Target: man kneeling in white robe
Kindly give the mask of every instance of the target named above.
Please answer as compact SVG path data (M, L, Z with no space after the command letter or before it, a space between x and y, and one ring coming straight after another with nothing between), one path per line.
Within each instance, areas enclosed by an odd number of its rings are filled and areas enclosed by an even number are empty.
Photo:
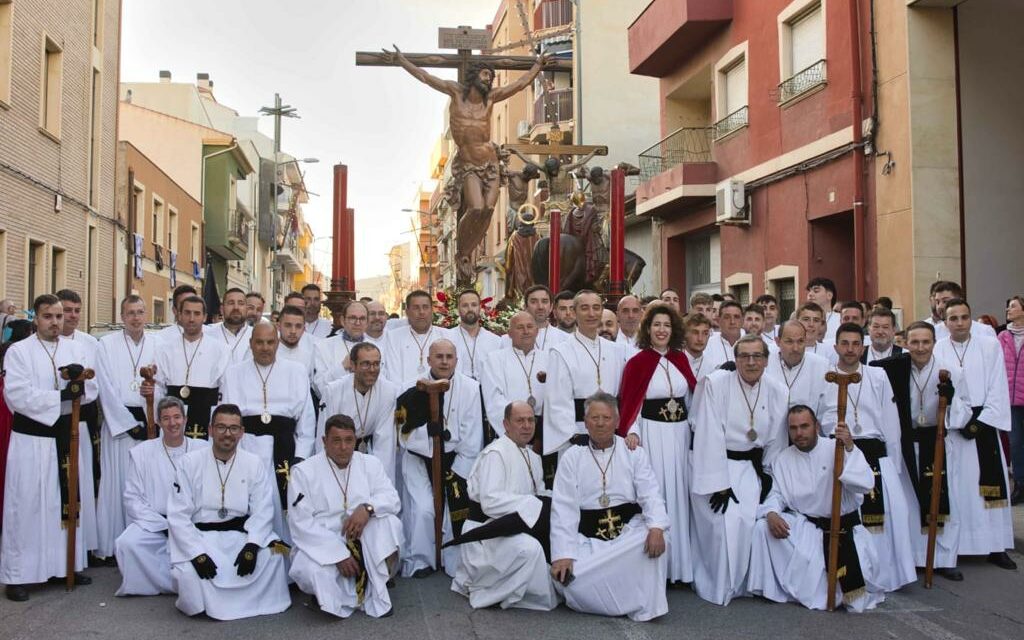
M754 530L748 582L750 592L776 602L795 601L811 609L825 609L827 604L827 554L830 523L835 441L818 437L819 424L813 411L805 405L796 405L788 411L788 428L792 445L780 453L773 466L774 482L766 501L758 507L758 519ZM860 524L859 509L864 495L875 487L873 471L859 448L855 447L847 425L841 422L835 429L836 440L846 449L840 480L842 486L840 547L836 601L844 603L848 611L861 612L875 607L884 600L885 589L880 585L874 536Z
M669 522L659 486L645 452L640 449L631 452L616 432L619 420L615 397L603 392L598 392L586 399L584 421L590 442L583 446L572 446L562 455L556 475L552 501L551 536L552 573L568 606L576 611L612 616L625 615L635 621L649 621L668 612L666 592L667 562L664 532Z
M399 497L380 459L357 451L356 423L348 415L338 414L326 419L323 441L324 450L293 468L288 491L288 519L294 543L290 576L303 592L314 595L320 610L345 619L361 608L370 617L391 616L392 607L387 585L398 569L398 555L403 539L402 525L397 515L400 509Z
M183 458L177 472L177 486L168 501L169 540L173 579L178 589L177 608L190 616L205 612L210 617L221 621L282 612L290 606L283 545L272 527L275 486L267 466L259 457L237 447L244 434L240 410L236 405L222 404L213 411L209 431L212 449L191 452Z
M169 494L175 490L177 468L186 454L209 447L209 441L184 437L186 411L184 403L176 397L168 396L161 399L156 408L162 437L140 443L129 451L129 464L124 495L125 508L129 524L115 541L115 554L123 580L115 595L154 595L176 592L171 577L171 565L168 547L168 523L166 515Z
M505 435L488 445L477 458L468 478L468 492L473 504L470 515L456 544L461 544L461 561L452 584L452 590L467 596L473 608L483 608L495 605L548 611L556 607L559 601L550 575L546 552L549 536L550 492L544 488L542 460L529 446L535 434L536 420L533 408L525 401L516 401L506 405L503 422Z

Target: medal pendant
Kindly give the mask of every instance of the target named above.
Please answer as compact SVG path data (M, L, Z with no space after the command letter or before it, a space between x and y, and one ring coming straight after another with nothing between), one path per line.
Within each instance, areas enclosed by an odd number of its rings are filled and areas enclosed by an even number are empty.
M758 436L758 432L753 427L747 431L746 436L750 442L754 442Z
M861 426L859 423L855 423L853 430L854 435L855 434L860 434L862 430Z
M187 399L190 395L191 391L189 386L185 385L180 388L180 397L183 399Z
M606 494L602 494L599 498L598 502L601 507L605 508L609 507L610 503L610 497Z
M138 381L137 380L133 380L130 385L129 387L132 392L136 392L140 390L140 385Z
M535 408L536 406L536 400L534 396L530 395L527 399L527 403L531 408Z
M674 422L679 420L680 412L679 413L680 405L674 398L670 398L668 402L665 405L668 415L670 421Z
M917 424L922 427L926 426L926 420L924 415L923 414L919 414L917 420Z
M221 507L217 512L218 517L223 519L227 517L228 513L227 509L225 507Z
M260 419L262 423L266 425L270 424L272 420L272 415L268 412L264 412L263 414L262 412Z
M425 366L421 363L418 368L417 371L418 374L424 374L426 370Z

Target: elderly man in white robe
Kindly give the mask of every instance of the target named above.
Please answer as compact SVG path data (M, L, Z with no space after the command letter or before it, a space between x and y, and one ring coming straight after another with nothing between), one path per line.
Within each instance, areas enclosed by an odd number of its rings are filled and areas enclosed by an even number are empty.
M441 339L430 346L428 359L430 380L448 380L450 388L439 397L440 425L430 421L428 395L413 386L397 398L396 423L399 429L399 443L403 450L401 495L403 508L401 516L406 536L406 546L402 555L402 577L426 577L436 570L434 519L433 480L430 470L433 451L433 431L438 429L443 442L442 465L442 489L444 504L442 542L459 533L469 511L466 479L478 454L483 447L483 428L479 384L467 376L456 372L456 348L448 339ZM458 549L446 549L441 557L446 573L454 577L459 561Z
M788 445L786 427L786 389L782 384L764 375L769 350L759 335L742 337L734 346L736 371L720 370L707 376L696 388L691 424L694 428L691 468L691 536L695 591L702 599L725 606L733 598L745 595L752 536L758 508L771 488L771 467L775 458Z
M521 608L547 611L557 607L558 601L545 552L549 542L550 494L543 486L541 459L529 446L534 436L536 420L531 405L524 401L513 401L507 405L503 415L504 435L486 447L478 457L468 479L468 493L476 508L463 527L463 537L473 536L472 540L459 542L462 560L452 584L452 590L467 596L473 609L498 605L502 608Z
M229 358L228 365L244 361L251 357L249 346L251 327L246 320L247 297L242 289L234 287L229 289L224 293L221 303L222 322L204 326L204 332L207 338L216 342L222 342L225 346Z
M193 295L180 300L177 318L181 331L178 336L168 335L158 344L156 356L157 371L155 379L157 396L170 395L182 399L187 409L186 436L194 438L207 438L207 431L212 411L219 401L221 381L229 360L227 349L223 343L207 339L203 331L203 322L206 316L206 305L202 298ZM143 395L150 393L151 382L142 383Z
M154 365L156 357L156 338L145 335L146 311L145 302L138 295L129 295L121 302L121 317L124 327L122 331L113 332L102 337L99 342L97 365L97 381L103 418L100 453L102 470L97 508L98 547L95 554L108 559L114 555L114 542L126 527L125 487L129 466L129 452L147 438L145 400L140 393L142 380L140 368Z
M893 591L916 580L916 574L910 529L909 507L905 496L912 489L903 459L899 417L891 384L885 372L877 367L864 366L860 361L864 346L862 327L854 323L841 324L835 335L833 349L839 359L834 369L841 374L861 373L861 382L847 386L847 423L851 428L855 444L864 454L875 473L875 487L865 495L860 509L862 524L874 536L881 569L880 584L888 591ZM824 435L831 435L837 423L838 385L829 384L822 399L819 421Z
M951 456L950 465L957 464L963 481L950 485L950 490L957 493L955 502L960 511L959 555L987 555L988 561L1003 569L1014 570L1018 567L1005 551L1014 547L1013 514L1009 501L1007 471L999 431L1010 431L1010 401L1001 346L996 339L975 332L969 304L963 298L946 301L944 310L949 337L939 341L935 349L936 357L961 374L973 414L959 434L966 440L962 455L955 464Z
M5 354L5 399L13 416L4 487L3 528L0 537L0 582L6 585L6 596L12 601L25 601L30 598L26 586L57 578L62 582L67 574L66 494L70 440L70 412L73 399L80 398L82 403L98 395L95 380L71 384L62 378L62 368L73 376L88 358L81 345L60 335L64 315L61 303L54 295L44 294L33 300L36 334L13 344ZM74 568L76 584L90 584L92 579L79 572L86 566L88 531L95 537L96 525L91 450L87 443L88 433L81 425L78 467L79 499Z
M323 439L324 450L294 468L289 488L289 523L294 541L290 576L303 592L313 595L320 610L346 619L357 609L372 617L391 616L392 606L387 585L398 569L398 553L403 541L402 525L397 515L401 507L398 495L379 459L356 451L356 425L348 415L336 414L327 419Z
M324 408L321 412L318 433L326 433L324 426L328 417L340 414L352 417L356 426L357 451L377 457L393 485L396 480L396 442L394 416L398 390L395 385L381 376L381 353L378 347L365 341L353 346L350 352L354 373L328 384L324 390ZM323 440L319 439L316 444L317 452L323 449Z
M381 345L384 376L402 390L410 388L418 380L428 377L429 366L427 360L430 346L435 342L446 337L446 330L432 326L433 313L432 300L427 292L420 290L414 290L406 296L405 307L408 323L404 326L388 327Z
M311 395L300 364L278 357L278 333L271 323L258 323L252 330L250 346L253 356L252 360L232 365L226 370L222 387L222 402L237 405L241 411L245 434L240 445L242 449L256 454L267 466L277 484L278 494L274 500L274 529L290 544L290 538L284 514L287 510L287 487L292 466L313 454L316 424Z
M774 481L771 492L758 510L749 575L749 592L775 602L795 601L808 608L822 610L827 607L827 555L832 503L832 489L835 446L843 446L845 450L842 470L839 477L841 485L841 530L836 601L843 603L848 611L859 612L874 608L884 600L885 590L877 583L879 568L873 537L860 523L858 508L863 495L874 488L874 475L863 454L856 446L846 424L837 424L834 441L818 435L820 426L810 407L798 404L788 410L788 433L793 444L779 455L772 467Z
M484 358L483 371L480 381L483 395L485 415L491 425L503 424L505 409L511 401L527 402L533 409L536 423L533 451L543 451L543 417L548 359L548 353L536 346L538 332L536 322L530 313L521 310L510 319L507 336L510 342L508 346L491 352ZM549 489L553 486L554 472L557 465L557 454L552 454L543 458L544 464L544 484Z
M552 498L551 531L552 575L568 606L576 611L611 616L626 616L635 621L647 621L668 613L666 589L667 565L665 532L669 521L658 483L645 452L629 449L616 433L619 419L615 396L599 391L587 399L584 413L589 443L569 448L560 461Z
M376 345L377 341L366 334L368 313L366 303L352 300L344 309L341 332L320 341L316 344L314 361L315 365L316 387L323 392L328 384L341 379L354 371L354 364L351 357L351 351L356 345L365 342ZM325 401L328 395L325 391L323 394Z
M124 498L128 524L115 542L116 557L123 580L115 595L122 596L136 595L141 596L174 593L176 589L171 578L171 565L168 547L168 523L166 514L169 495L175 490L177 468L186 454L209 447L209 441L184 437L185 407L180 399L166 396L157 405L157 418L161 431L160 438L148 440L131 449Z
M806 405L817 411L826 389L825 375L831 369L827 359L806 351L807 332L804 326L796 320L788 320L779 327L776 343L779 349L777 353L770 353L766 375L785 385L787 392L787 406Z
M189 452L178 465L175 488L168 500L169 543L172 581L178 588L177 608L190 617L205 612L216 620L230 620L282 612L291 605L283 553L287 552L273 528L273 482L266 464L256 455L243 450L238 446L244 434L240 410L235 405L223 404L214 409L210 427L211 448Z
M457 309L460 321L459 325L448 330L448 338L456 345L458 362L457 372L479 381L482 373L483 361L486 355L501 348L501 338L482 326L482 306L480 294L471 288L458 294Z

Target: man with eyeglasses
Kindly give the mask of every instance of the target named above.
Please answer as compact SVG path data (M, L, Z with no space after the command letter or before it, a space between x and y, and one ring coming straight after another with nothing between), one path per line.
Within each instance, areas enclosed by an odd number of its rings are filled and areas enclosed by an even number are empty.
M697 387L694 399L694 425L691 496L694 588L700 598L722 606L744 594L751 550L751 542L758 509L771 488L770 472L773 461L789 444L786 419L788 408L786 387L764 374L770 351L760 335L748 335L739 339L733 347L737 370L720 370L710 373Z
M317 388L322 390L329 384L353 372L353 364L351 360L351 349L357 344L365 342L377 345L377 341L366 334L369 312L366 303L353 301L346 305L343 315L341 331L332 336L318 342L315 349L315 372Z
M190 452L179 462L174 489L168 500L169 543L172 579L178 587L177 608L190 617L205 612L216 620L230 620L282 612L291 605L284 555L286 551L273 527L273 481L267 465L256 455L243 450L238 446L245 433L239 408L231 404L220 404L213 412L210 427L211 448Z
M317 431L318 434L326 434L326 422L329 417L341 414L352 418L355 426L356 448L362 453L372 455L378 459L391 482L395 482L396 445L395 436L395 408L398 389L394 384L381 376L381 352L377 346L369 342L363 342L353 345L349 353L354 373L328 383L324 389L324 405ZM318 453L323 445L323 439L317 439L316 446Z

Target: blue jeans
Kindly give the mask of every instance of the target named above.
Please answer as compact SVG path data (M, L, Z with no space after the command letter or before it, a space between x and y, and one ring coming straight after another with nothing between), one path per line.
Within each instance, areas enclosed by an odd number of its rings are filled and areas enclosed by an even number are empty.
M1011 457L1012 471L1015 487L1020 486L1024 487L1024 406L1011 406L1011 431L1010 435L1011 447Z

